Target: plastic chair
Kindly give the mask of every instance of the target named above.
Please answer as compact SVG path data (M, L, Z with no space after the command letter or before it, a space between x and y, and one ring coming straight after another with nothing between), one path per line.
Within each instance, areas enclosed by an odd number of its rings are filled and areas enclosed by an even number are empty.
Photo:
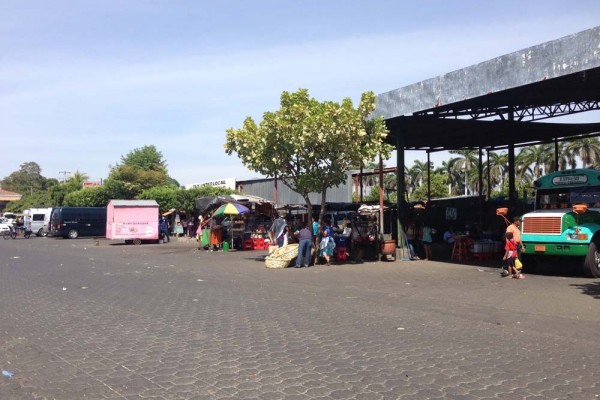
M452 254L451 260L465 261L469 258L468 239L467 237L455 237Z
M347 248L345 247L337 247L336 249L337 251L335 255L336 262L337 261L345 261L347 258Z

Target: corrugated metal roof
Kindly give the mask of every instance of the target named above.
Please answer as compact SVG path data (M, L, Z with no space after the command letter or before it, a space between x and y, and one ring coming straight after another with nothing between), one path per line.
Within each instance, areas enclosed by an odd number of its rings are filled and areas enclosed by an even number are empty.
M158 203L154 200L112 200L108 203L114 205L112 206L131 207L143 207L158 206Z
M262 178L257 179L238 181L237 185L243 187L243 191L240 196L250 195L257 196L268 200L274 203L275 191L275 183L273 178ZM351 174L347 172L346 182L336 187L327 188L326 202L330 203L337 202L352 202L353 183ZM279 180L277 183L277 189L278 205L299 204L304 206L305 202L303 197ZM309 196L312 205L320 205L321 201L321 193L310 193Z

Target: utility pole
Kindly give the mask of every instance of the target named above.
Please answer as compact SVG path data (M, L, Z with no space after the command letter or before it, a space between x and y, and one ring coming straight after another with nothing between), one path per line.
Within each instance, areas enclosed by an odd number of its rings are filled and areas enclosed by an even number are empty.
M72 172L68 171L58 171L60 172L58 173L63 175L63 181L61 182L65 183L66 181L67 174L69 174Z

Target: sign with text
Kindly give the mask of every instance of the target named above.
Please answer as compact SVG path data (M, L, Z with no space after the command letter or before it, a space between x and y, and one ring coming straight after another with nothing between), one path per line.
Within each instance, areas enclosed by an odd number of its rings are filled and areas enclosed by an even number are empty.
M82 185L83 188L95 187L103 185L101 181L84 181Z
M203 187L215 187L233 189L235 190L235 178L226 178L224 179L220 179L199 183L185 185L186 190L187 189Z
M562 176L557 176L552 179L552 183L555 185L565 185L582 184L587 182L587 175L564 175Z

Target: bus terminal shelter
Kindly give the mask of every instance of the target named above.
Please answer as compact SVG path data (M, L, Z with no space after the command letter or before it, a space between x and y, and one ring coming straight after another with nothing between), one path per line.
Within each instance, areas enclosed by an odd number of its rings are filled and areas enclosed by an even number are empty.
M507 149L509 164L509 202L514 203L517 197L515 186L515 148L538 144L555 143L555 170L558 170L558 142L600 135L600 123L552 123L543 121L551 118L600 109L600 25L578 33L498 57L484 62L378 95L374 117L383 117L390 132L386 141L395 147L397 153L396 168L397 173L398 207L400 211L404 191L404 150L421 150L426 152L428 161L431 152L467 149L479 151L479 193L483 185L483 151ZM402 217L398 214L398 230Z

